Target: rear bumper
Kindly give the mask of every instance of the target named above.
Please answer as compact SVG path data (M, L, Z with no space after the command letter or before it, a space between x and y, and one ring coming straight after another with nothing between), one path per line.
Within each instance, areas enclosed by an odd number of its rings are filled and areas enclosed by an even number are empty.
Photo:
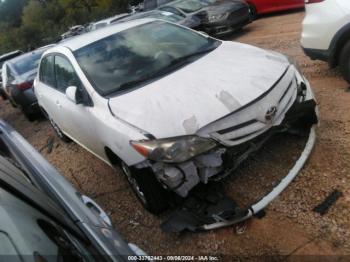
M40 112L37 99L32 88L23 91L15 89L12 90L11 95L16 104L20 106L24 111L30 114Z

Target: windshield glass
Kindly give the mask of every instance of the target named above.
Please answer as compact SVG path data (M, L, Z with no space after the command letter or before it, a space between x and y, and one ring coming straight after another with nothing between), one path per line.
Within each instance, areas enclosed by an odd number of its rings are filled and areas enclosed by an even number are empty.
M39 51L35 51L28 55L28 54L21 58L16 59L16 60L13 64L13 66L16 72L20 75L25 74L23 73L29 72L37 68L40 61L40 59L42 55L46 50L47 49L43 49Z
M79 64L97 91L102 95L108 95L120 91L125 90L128 84L150 80L175 70L181 60L181 65L187 57L194 55L200 52L209 52L218 46L220 42L211 38L207 38L190 30L162 21L155 21L128 29L100 40L75 51L74 54ZM192 59L186 59L193 62L193 56Z
M172 6L182 10L183 11L187 13L195 12L209 5L210 4L206 1L194 0L182 0L178 1L173 2L175 3L170 3L169 6Z

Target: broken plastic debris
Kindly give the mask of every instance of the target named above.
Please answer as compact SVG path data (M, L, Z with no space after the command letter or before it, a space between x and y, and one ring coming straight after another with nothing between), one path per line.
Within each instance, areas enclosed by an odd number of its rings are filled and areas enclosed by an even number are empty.
M168 233L179 233L187 230L192 231L201 230L204 225L220 222L224 222L236 216L242 216L242 210L238 207L234 201L223 194L224 191L221 185L215 184L207 186L202 185L194 189L194 192L185 201L179 209L172 213L169 219L161 225L162 230Z
M338 191L339 190L334 190L323 202L313 209L313 211L318 213L321 215L322 215L326 214L331 206L343 195L342 192Z

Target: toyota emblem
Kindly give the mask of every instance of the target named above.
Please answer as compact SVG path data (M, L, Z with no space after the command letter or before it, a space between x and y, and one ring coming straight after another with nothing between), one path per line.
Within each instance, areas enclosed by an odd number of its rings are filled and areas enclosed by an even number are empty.
M276 106L274 106L270 108L267 112L265 116L265 119L268 121L272 121L276 115L278 110Z

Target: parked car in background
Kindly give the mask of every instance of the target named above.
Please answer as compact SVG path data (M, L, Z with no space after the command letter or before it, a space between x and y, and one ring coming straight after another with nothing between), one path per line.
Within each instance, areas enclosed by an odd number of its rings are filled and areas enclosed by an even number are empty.
M2 84L2 67L3 63L10 59L11 59L22 54L23 54L23 52L19 50L17 50L6 54L4 54L0 56L0 95L1 95L3 99L7 99L7 97L4 91Z
M143 3L143 9L144 11L151 10L158 8L158 7L171 2L176 0L144 0Z
M105 27L122 19L130 15L128 13L124 13L122 14L121 14L105 19L93 23L89 26L88 31L91 31L99 29Z
M254 18L256 15L263 14L277 12L294 9L303 8L304 6L304 1L306 0L246 0L250 7L252 15Z
M306 3L306 15L303 22L303 27L301 40L301 44L304 51L310 58L328 62L331 67L340 66L343 77L350 83L350 1L344 0L308 0Z
M222 179L233 172L243 160L252 154L276 133L299 130L308 130L318 121L315 98L308 82L285 55L239 43L218 40L178 25L164 21L151 19L139 19L114 25L79 36L60 44L45 52L41 61L38 77L35 81L35 90L39 104L59 137L66 141L71 139L107 163L112 166L120 165L131 186L143 205L152 213L160 213L167 207L169 191L185 198L197 184ZM277 196L292 180L297 173L295 172L257 205L263 208ZM311 152L312 141L298 164L297 170Z
M44 52L52 46L43 47L29 53L23 54L5 62L2 67L3 91L4 89L5 94L9 99L11 103L14 107L19 107L28 120L34 120L36 114L40 112L37 102L37 99L34 93L33 88L33 82L36 76L39 62L41 57Z
M68 31L61 35L61 40L63 40L74 36L79 35L85 32L85 27L81 25L75 25L77 26L72 26Z
M158 10L153 10L151 11L136 13L133 15L128 16L122 19L117 21L118 22L123 22L137 19L148 18L161 19L166 21L175 23L194 29L198 28L201 24L201 20L197 17L193 16L185 16L187 17L180 16L170 12Z
M217 36L218 37L227 35L243 27L251 22L250 10L249 7L245 1L237 0L233 1L229 0L182 0L168 1L146 0L145 5L151 6L148 2L152 2L152 6L155 6L160 10L170 12L185 17L193 17L193 19L199 18L201 21L201 29L211 35Z
M0 253L3 261L128 261L128 255L144 255L143 251L133 244L128 244L116 231L107 215L93 200L79 192L62 176L18 133L6 123L0 120L0 221Z

